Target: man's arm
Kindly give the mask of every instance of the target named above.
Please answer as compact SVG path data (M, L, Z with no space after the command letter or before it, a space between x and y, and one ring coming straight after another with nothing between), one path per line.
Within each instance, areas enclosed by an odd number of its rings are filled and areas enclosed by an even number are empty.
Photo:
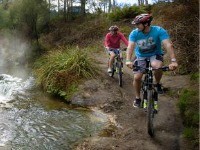
M128 45L128 41L124 35L122 33L121 35L121 39L124 43L127 47Z
M130 41L129 40L126 54L126 63L127 67L132 68L132 64L133 66L131 59L132 59L133 51L135 47L135 43Z
M170 56L171 60L171 64L169 66L170 70L175 70L178 66L178 62L177 64L176 59L173 46L172 42L168 39L166 39L162 41L164 48L166 49Z
M109 47L108 46L109 38L108 33L105 37L104 44L104 45L108 50Z

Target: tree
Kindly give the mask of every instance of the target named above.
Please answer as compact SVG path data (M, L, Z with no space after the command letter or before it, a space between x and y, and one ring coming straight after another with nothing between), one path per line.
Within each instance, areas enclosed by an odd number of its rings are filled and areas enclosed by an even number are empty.
M13 3L13 5L10 10L10 18L12 22L14 28L16 28L22 31L28 36L32 39L34 39L38 40L40 31L48 24L49 20L49 8L47 3L43 0L15 0Z

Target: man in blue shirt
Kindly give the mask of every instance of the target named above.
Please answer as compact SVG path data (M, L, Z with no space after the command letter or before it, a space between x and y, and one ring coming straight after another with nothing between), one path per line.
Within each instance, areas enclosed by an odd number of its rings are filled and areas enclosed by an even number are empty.
M157 26L151 26L151 22L153 18L150 14L142 14L137 16L136 16L132 23L132 24L136 26L136 29L131 32L129 36L129 44L127 49L126 62L127 67L132 68L134 63L138 62L137 63L138 66L145 67L146 63L145 59L150 57L150 61L153 68L158 68L162 67L163 63L163 55L162 44L164 47L169 53L171 60L171 64L169 64L169 69L171 70L175 70L178 66L175 56L172 42L170 41L169 36L166 30L161 27ZM144 69L140 69L136 71L134 71L134 78L133 85L135 89L135 94L136 98L134 100L133 106L135 107L139 107L141 102L140 96L141 82L143 74ZM156 70L154 74L157 85L157 87L158 93L162 94L163 92L162 88L161 87L160 81L162 77L162 71L160 70ZM133 52L134 50L136 58L134 62L132 62L132 58Z

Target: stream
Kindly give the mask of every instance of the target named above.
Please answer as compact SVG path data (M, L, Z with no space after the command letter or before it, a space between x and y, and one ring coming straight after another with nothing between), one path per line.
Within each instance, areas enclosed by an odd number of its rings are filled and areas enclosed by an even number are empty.
M51 97L42 92L35 85L35 81L33 77L29 76L21 78L13 75L1 73L0 76L0 149L13 150L69 150L74 148L72 147L83 139L94 135L99 133L108 122L107 116L99 111L90 110L85 108L72 107L68 105L61 101ZM20 70L19 72L23 74Z

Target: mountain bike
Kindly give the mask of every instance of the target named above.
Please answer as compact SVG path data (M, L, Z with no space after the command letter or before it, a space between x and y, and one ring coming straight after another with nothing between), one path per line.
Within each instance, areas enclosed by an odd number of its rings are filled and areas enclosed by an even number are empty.
M123 69L122 71L123 67L123 57L120 56L120 54L121 50L119 49L115 49L113 50L115 54L115 56L114 61L111 70L112 68L112 71L108 73L110 77L113 77L115 73L118 75L118 82L120 87L122 87L122 83ZM122 50L124 51L127 49L125 48Z
M146 63L147 64L145 68L138 66L134 66L135 69L137 69L141 68L145 70L144 75L144 77L142 81L142 87L141 85L142 94L142 98L141 107L144 108L147 113L147 127L148 133L152 138L154 135L154 119L156 113L157 115L157 111L156 111L154 106L157 105L158 99L158 93L156 88L156 84L153 83L153 72L154 70L158 70L160 69L164 71L169 71L169 67L168 66L164 66L160 68L152 68L151 64L149 59L145 59Z

